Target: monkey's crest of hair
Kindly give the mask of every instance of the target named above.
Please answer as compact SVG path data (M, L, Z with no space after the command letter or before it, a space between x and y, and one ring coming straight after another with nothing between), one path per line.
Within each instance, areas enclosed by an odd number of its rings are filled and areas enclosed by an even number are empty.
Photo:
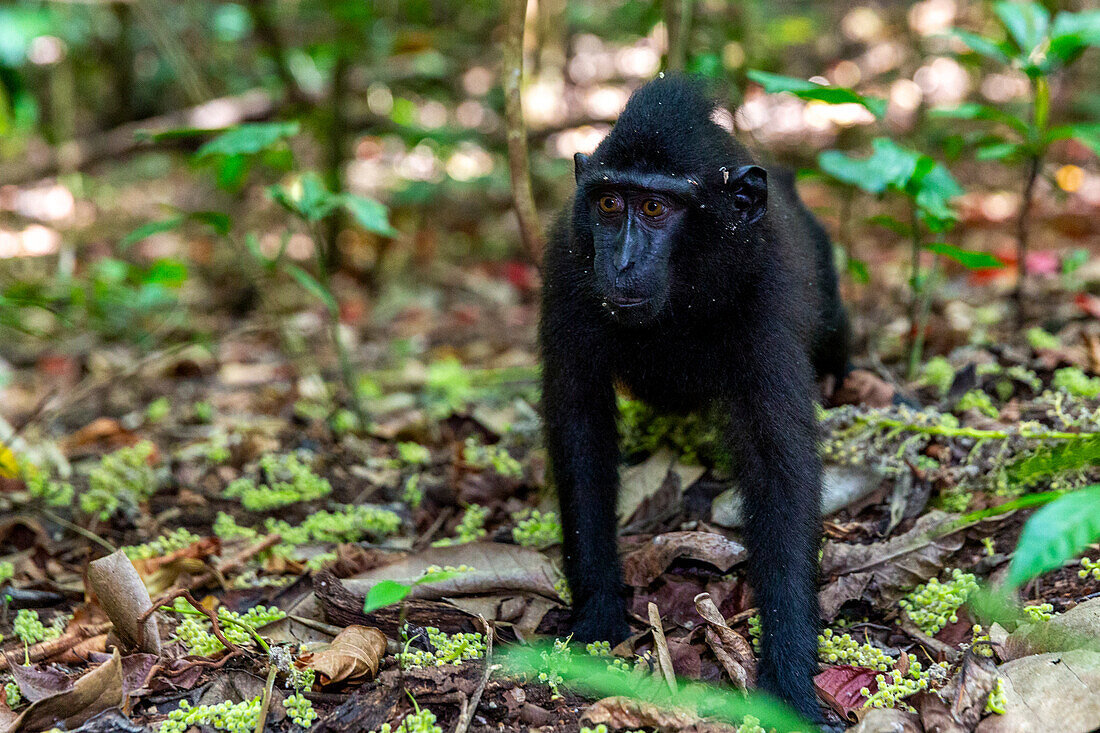
M748 154L729 133L713 120L717 104L706 92L701 81L677 74L669 74L649 82L633 93L615 125L590 158L586 177L599 177L601 167L623 171L656 172L703 176L710 179L721 174L717 171L706 170L706 165L713 162L716 155L727 158L732 166L753 162Z

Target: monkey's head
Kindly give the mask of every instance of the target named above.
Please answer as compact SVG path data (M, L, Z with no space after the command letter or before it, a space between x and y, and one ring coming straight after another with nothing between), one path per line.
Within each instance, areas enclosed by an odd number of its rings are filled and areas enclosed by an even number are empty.
M736 253L711 250L729 241L729 234L742 234L765 215L767 200L767 175L725 129L712 120L715 104L701 92L696 83L684 77L670 76L654 80L634 93L611 132L590 156L578 153L574 158L577 189L573 213L574 230L582 242L592 241L593 255L592 285L603 309L616 321L624 325L644 325L658 319L695 282L700 265L719 267Z

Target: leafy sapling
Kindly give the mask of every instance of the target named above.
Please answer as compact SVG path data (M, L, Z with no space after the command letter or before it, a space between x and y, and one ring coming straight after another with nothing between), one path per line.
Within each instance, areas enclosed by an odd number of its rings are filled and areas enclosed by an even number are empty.
M1016 221L1018 279L1016 293L1018 315L1022 314L1028 250L1031 228L1030 214L1038 180L1052 144L1073 138L1100 155L1100 125L1091 122L1052 125L1051 81L1080 58L1086 49L1100 46L1100 10L1064 11L1053 17L1043 4L1029 0L1022 2L1002 0L993 4L1005 39L985 36L954 28L952 34L977 56L1024 73L1029 81L1029 98L1021 110L1012 101L999 107L971 102L952 109L936 110L940 116L958 119L980 120L994 126L994 130L980 139L976 153L979 160L997 160L1010 164L1023 164L1026 169L1021 202Z

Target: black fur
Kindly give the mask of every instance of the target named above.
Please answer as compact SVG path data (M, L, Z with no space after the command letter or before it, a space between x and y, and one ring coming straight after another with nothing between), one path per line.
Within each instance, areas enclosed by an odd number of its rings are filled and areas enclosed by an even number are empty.
M616 505L619 461L615 383L661 410L688 411L718 405L729 418L728 434L738 483L745 495L744 537L751 554L749 576L763 620L763 646L758 683L809 717L819 717L811 676L817 672L819 511L821 471L815 445L814 374L843 377L847 363L847 325L827 235L797 197L791 175L771 170L770 181L745 149L711 119L713 104L689 78L665 76L636 91L608 137L590 157L577 156L578 190L572 210L559 219L546 254L540 336L543 360L543 403L548 447L562 510L565 570L574 596L574 641L619 640L628 635L617 546ZM675 204L670 222L651 227L634 215L635 196L643 199L655 190ZM609 220L596 206L603 191L623 192L624 212Z

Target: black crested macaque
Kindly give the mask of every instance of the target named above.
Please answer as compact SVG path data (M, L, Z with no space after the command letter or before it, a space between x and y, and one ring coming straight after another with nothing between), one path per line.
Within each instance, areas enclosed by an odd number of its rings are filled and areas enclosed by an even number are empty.
M628 635L617 546L618 447L615 384L660 410L679 412L715 407L728 419L729 444L737 482L744 495L744 538L750 553L749 578L764 625L758 684L813 720L820 719L811 677L816 674L819 613L817 594L821 469L816 449L815 374L842 379L846 371L848 329L826 232L801 203L790 175L770 176L731 135L712 120L715 104L688 78L666 75L635 91L611 132L591 155L575 155L576 192L572 210L560 218L546 253L540 338L543 362L543 404L548 448L562 511L565 572L573 593L573 641L608 640L615 644Z

